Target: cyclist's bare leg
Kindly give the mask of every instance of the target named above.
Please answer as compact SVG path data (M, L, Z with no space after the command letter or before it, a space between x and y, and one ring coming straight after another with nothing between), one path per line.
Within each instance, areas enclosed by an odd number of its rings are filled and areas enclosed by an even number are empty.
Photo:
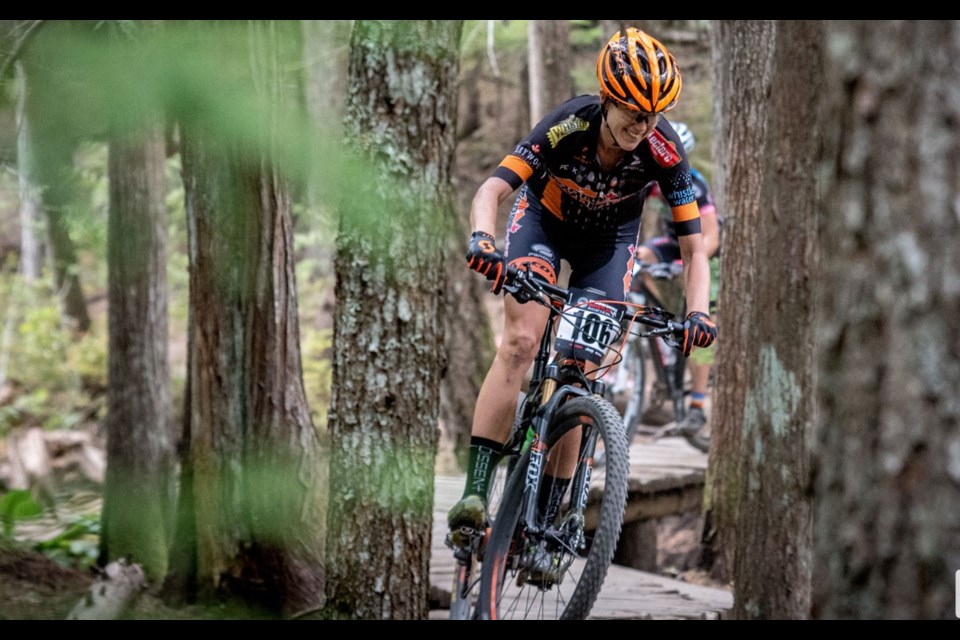
M683 420L676 425L680 433L686 436L691 436L699 432L704 426L706 422L706 417L703 403L706 397L711 365L706 363L698 363L691 359L686 362L691 374L691 392L689 409Z
M551 450L546 469L547 474L555 478L566 479L572 478L578 459L582 427L575 427L564 435Z
M509 437L519 393L526 374L536 356L543 330L550 311L538 305L522 306L510 297L505 298L504 331L500 346L478 394L471 434L471 445L468 464L468 472L463 497L448 511L448 524L451 528L450 543L457 547L465 547L481 528L485 515L488 484L500 457L500 450Z
M479 392L471 434L504 444L508 438L516 409L516 401L526 375L535 357L549 313L548 309L538 305L530 304L522 305L509 296L504 299L504 328L501 344Z
M711 367L711 364L703 364L697 363L692 360L688 360L686 365L691 375L691 393L707 394L707 390Z

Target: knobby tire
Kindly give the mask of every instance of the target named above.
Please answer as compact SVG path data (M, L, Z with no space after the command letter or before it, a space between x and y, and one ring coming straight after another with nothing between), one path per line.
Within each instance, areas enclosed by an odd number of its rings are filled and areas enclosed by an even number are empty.
M529 452L522 455L508 479L499 511L490 534L482 567L480 592L477 607L480 617L489 619L534 618L583 619L589 615L602 586L619 539L626 500L629 460L622 419L611 402L596 396L583 396L567 401L551 420L546 443L549 452L566 432L583 423L594 424L605 452L605 465L594 470L589 492L602 500L599 509L591 502L589 513L598 513L596 527L587 534L588 544L573 561L558 584L543 589L532 582L526 582L518 590L514 588L518 578L522 581L527 544L520 523L526 475L530 460ZM570 487L566 503L557 521L564 522L569 504L569 495L581 488ZM579 478L585 462L580 459L573 477ZM564 565L571 560L571 556L564 554Z

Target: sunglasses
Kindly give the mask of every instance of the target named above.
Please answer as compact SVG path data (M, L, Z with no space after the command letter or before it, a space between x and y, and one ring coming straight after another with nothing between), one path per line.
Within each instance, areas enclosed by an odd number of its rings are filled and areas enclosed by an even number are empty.
M646 123L652 126L657 123L661 115L660 113L653 113L628 109L615 105L624 117L636 123Z

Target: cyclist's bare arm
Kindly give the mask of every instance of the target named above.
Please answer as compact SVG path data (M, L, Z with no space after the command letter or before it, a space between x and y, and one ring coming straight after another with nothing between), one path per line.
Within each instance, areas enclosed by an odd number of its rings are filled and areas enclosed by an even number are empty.
M698 311L708 314L709 305L710 273L707 254L701 232L678 237L682 261L684 266L685 298L688 312Z
M508 198L514 189L510 184L498 177L493 176L487 179L478 189L472 201L470 219L474 231L482 231L496 237L497 214L499 205Z
M703 241L706 253L708 257L713 256L719 247L720 238L719 225L714 206L709 204L700 207L701 232L703 236Z

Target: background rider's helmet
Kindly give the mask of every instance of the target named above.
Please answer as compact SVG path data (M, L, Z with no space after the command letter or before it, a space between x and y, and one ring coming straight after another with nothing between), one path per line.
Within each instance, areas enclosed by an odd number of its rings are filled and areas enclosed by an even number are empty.
M611 99L634 110L657 113L667 111L676 105L682 86L681 74L675 59L659 41L631 26L625 30L625 36L618 31L601 50L597 63L597 73L602 97Z
M691 153L694 148L696 143L694 135L688 126L682 122L672 122L672 127L678 135L683 146L687 154Z

